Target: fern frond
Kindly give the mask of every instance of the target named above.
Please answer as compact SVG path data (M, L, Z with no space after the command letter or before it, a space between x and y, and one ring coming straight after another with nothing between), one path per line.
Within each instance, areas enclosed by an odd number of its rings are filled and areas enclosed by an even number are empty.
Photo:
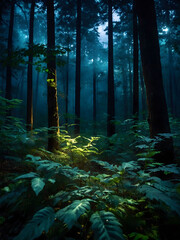
M117 170L120 171L122 170L122 167L120 166L115 165L111 164L109 164L109 163L105 161L102 161L94 159L90 161L93 162L94 162L104 168L111 171L116 172Z
M20 188L6 194L1 197L0 198L0 205L1 207L6 206L8 206L16 202L17 200L21 195L22 194L25 192L27 192L27 188L25 187L21 188L23 187Z
M21 175L14 179L16 180L29 178L33 178L38 177L38 174L33 172L32 172L25 174Z
M84 199L82 200L76 200L70 205L60 210L56 213L56 218L57 218L62 221L66 224L70 230L77 221L79 217L87 211L90 210L90 199Z
M169 164L169 165L157 167L152 169L149 169L150 172L156 172L161 171L170 173L179 174L180 174L180 167L177 166L177 164Z
M55 214L53 208L49 207L45 207L37 212L33 217L31 221L27 224L19 234L19 235L14 238L14 240L32 240L40 236L45 230L46 234L49 230L49 229L53 223L55 218Z
M123 233L121 227L121 225L117 220L113 213L104 211L99 211L101 212L96 212L91 216L90 220L92 223L92 230L94 231L94 235L95 239L100 240L115 240L119 239L120 240L124 240Z
M147 198L151 199L149 200L154 200L154 199L158 201L162 201L164 203L174 211L180 216L180 206L179 202L170 197L163 192L151 186L147 185L144 185L138 188L138 189L141 193L145 193Z

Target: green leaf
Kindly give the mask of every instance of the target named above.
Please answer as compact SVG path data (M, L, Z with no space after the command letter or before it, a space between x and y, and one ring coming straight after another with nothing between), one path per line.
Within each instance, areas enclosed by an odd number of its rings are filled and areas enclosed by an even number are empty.
M120 227L121 225L117 220L113 213L104 211L99 211L101 212L96 212L91 216L90 220L92 224L92 229L94 232L94 238L98 240L115 240L119 239L120 240L124 240L124 237L122 231Z
M39 157L28 154L27 156L26 154L26 159L30 159L32 162L36 162L36 161L41 159L41 157Z
M56 218L57 218L62 221L67 225L70 230L77 221L79 217L87 211L90 210L90 203L88 203L92 200L88 199L84 199L82 200L76 200L70 205L60 210L56 213Z
M6 192L7 192L7 193L11 191L9 187L7 186L1 189Z
M37 212L33 217L31 221L27 224L19 234L19 235L14 238L14 240L32 240L40 236L44 230L46 233L50 230L49 229L53 223L55 218L55 214L53 208L49 207L45 207Z
M162 171L171 173L180 174L180 167L177 166L177 164L169 164L169 165L157 167L153 169L149 169L150 172L155 172Z
M0 203L1 207L4 206L9 206L10 204L14 204L21 195L22 194L27 191L27 188L24 187L24 188L21 187L20 189L16 189L16 191L13 191L6 194L1 197L0 198Z
M128 168L129 170L133 170L138 169L141 167L139 166L138 166L137 162L133 161L128 161L130 162L123 162L122 165L122 169L124 169Z
M43 187L44 189L45 184L43 180L41 178L37 177L38 178L33 178L31 182L31 185L33 190L36 194L37 196L41 190L42 192Z
M48 179L49 182L53 184L57 181L54 179Z
M151 186L147 185L144 185L140 187L137 189L141 192L146 194L146 197L152 200L162 201L164 203L168 206L180 216L180 206L178 202L161 191Z
M33 172L29 172L31 173L24 174L14 179L16 180L29 178L33 178L38 177L38 174L37 174Z

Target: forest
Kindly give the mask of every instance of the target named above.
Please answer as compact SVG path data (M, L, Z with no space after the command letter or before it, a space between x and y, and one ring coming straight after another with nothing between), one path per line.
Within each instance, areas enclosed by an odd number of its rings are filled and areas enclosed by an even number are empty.
M180 0L22 0L0 0L0 240L7 240L180 240L180 80Z

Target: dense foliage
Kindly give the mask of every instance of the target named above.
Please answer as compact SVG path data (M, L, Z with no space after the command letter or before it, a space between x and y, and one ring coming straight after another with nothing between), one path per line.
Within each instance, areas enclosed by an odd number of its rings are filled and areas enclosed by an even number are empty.
M0 207L1 205L0 225L1 239L27 240L40 239L133 239L179 239L178 226L180 222L180 168L175 164L165 165L154 160L156 153L153 148L154 144L161 139L151 139L145 135L148 125L140 121L135 127L132 120L117 123L122 131L109 138L104 136L91 137L79 136L72 138L65 130L61 130L59 138L60 149L54 153L49 152L43 147L48 129L37 129L28 136L24 137L23 123L18 119L12 117L5 122L5 118L1 119L1 137L3 145L1 145L1 166L2 172L0 176L1 188ZM173 133L178 162L178 144L180 144L179 131L179 122L172 119L172 124L178 132ZM1 97L1 110L3 114L5 104L11 108L17 105L18 100L8 101ZM167 135L162 137L171 137Z

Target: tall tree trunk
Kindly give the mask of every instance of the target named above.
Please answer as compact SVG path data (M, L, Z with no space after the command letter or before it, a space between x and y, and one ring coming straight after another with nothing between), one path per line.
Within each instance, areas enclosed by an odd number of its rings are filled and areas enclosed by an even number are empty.
M174 93L173 89L174 77L173 71L174 73L173 68L173 60L171 47L169 44L168 49L168 60L169 64L168 62L169 72L169 91L170 107L170 111L173 116L174 112L174 101L173 96L174 98L173 93Z
M57 136L59 133L59 118L58 111L57 90L57 86L56 65L56 58L54 54L53 55L53 51L55 48L55 31L54 10L54 0L47 0L47 39L48 57L48 61L47 66L48 70L47 89L47 93L48 113L48 128L55 127L55 130L54 128L50 130L49 129L48 148L49 151L53 151L54 149L58 149L58 143Z
M145 89L143 75L142 69L142 65L140 63L140 78L141 90L141 94L142 108L142 116L143 120L146 119L146 98Z
M80 132L80 86L81 88L80 84L81 66L81 0L77 0L77 12L76 29L76 71L75 88L75 134L77 134L77 136Z
M160 58L160 53L157 28L155 8L154 4L154 0L146 0L148 1L140 0L136 0L137 6L137 13L139 21L139 29L141 56L143 69L143 73L146 87L147 97L147 102L149 114L149 118L150 136L153 138L162 133L170 133L170 129L167 108L163 84L161 65ZM156 145L156 149L162 152L159 155L159 160L166 162L170 162L173 158L173 143L171 138L165 138Z
M115 132L115 126L113 121L115 118L115 105L114 86L114 73L113 54L113 31L112 12L112 0L108 0L108 98L107 115L108 113L107 122L107 136L110 136L114 134Z
M128 58L128 62L129 76L129 100L130 98L129 103L130 101L129 107L130 113L132 113L132 109L133 97L133 85L132 78L131 67L131 63L130 58Z
M126 67L126 64L123 64L122 69L123 85L123 97L124 113L124 119L127 119L128 117L128 101L127 86L127 76L125 71Z
M12 72L11 63L12 59L11 58L13 45L12 47L13 38L12 40L13 36L14 19L14 17L15 1L13 0L11 1L11 5L10 20L9 25L8 42L8 62L6 72L6 90L5 97L10 100L11 98L12 100ZM10 115L10 112L9 113Z
M136 5L136 1L134 1L133 4L133 118L136 120L138 120L139 116L139 87L138 70L138 27L137 22Z
M67 55L66 70L66 80L65 95L65 99L66 103L65 104L66 108L65 113L66 111L65 123L66 121L66 130L68 130L68 101L69 85L69 51L67 51ZM68 49L69 47L69 42L68 44Z
M168 3L168 8L166 12L166 23L168 27L169 25L169 29L167 33L167 37L168 55L168 69L169 67L168 85L169 105L171 114L174 114L174 96L175 92L173 88L175 78L174 73L173 64L172 47L171 30L170 16L169 12L170 10L169 1L167 1Z
M27 79L27 130L30 131L33 129L33 65L33 41L34 23L34 16L35 4L35 0L32 0L30 14L30 19L29 36L29 49L30 51L28 64Z
M96 103L97 105L96 96L96 91L97 93L96 84L96 59L94 56L93 63L93 121L94 125L93 132L95 136L96 134L96 106L97 108Z

